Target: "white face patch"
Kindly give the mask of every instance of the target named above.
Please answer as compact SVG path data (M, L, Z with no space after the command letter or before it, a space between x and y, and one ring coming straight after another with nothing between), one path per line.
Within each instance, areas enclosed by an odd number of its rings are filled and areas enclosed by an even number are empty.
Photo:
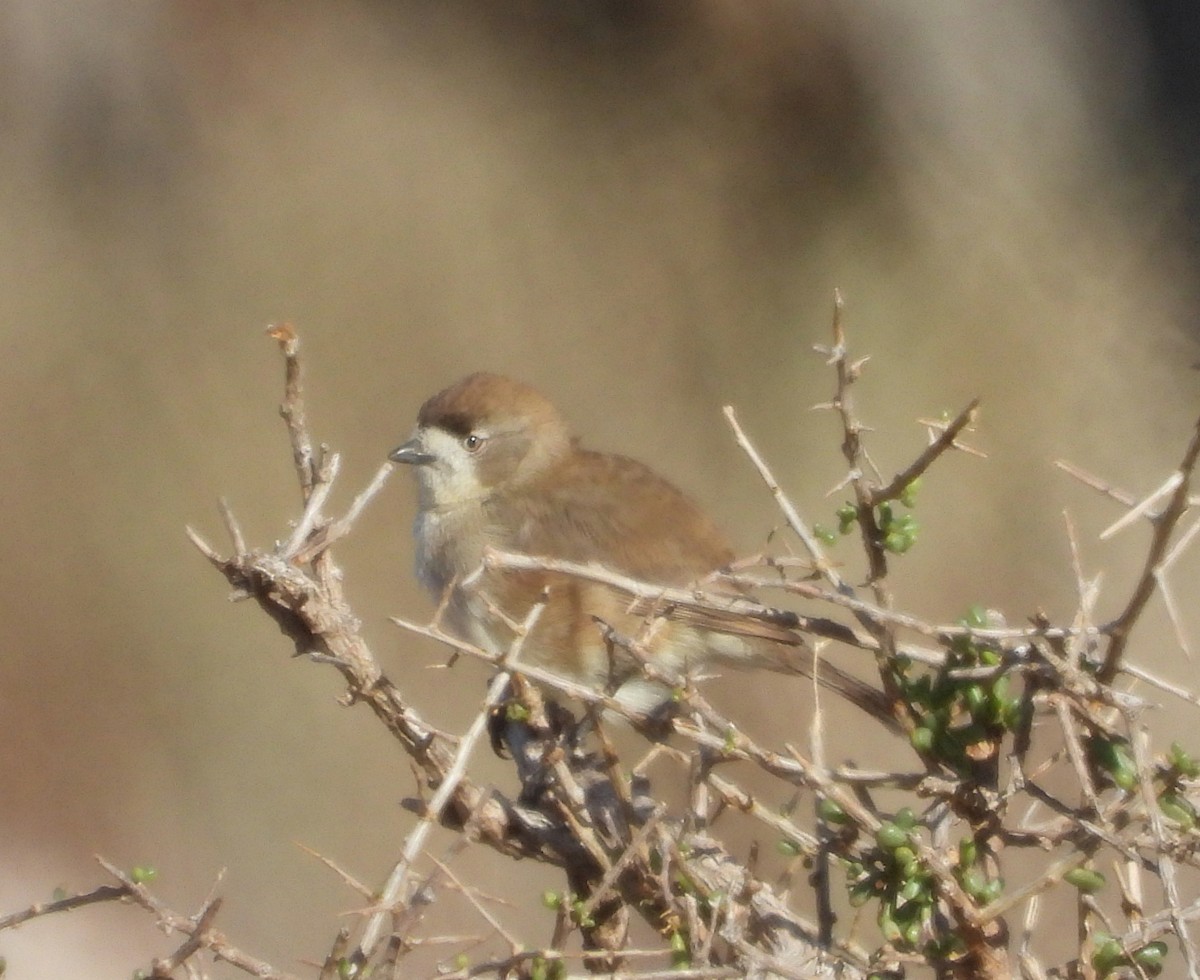
M422 449L435 457L433 461L415 467L420 489L422 509L451 509L480 499L486 495L486 490L479 481L476 469L476 457L465 448L461 437L435 427L420 427L417 432Z

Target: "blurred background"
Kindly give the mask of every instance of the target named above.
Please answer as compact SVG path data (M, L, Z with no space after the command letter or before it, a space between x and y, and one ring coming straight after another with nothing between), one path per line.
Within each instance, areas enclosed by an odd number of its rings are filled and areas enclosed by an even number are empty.
M282 369L267 323L292 319L306 348L310 424L345 460L335 507L344 506L407 432L423 398L474 368L507 372L543 388L589 444L649 460L709 507L747 554L780 522L769 497L732 441L719 410L731 403L805 516L831 523L843 470L834 418L808 409L831 394L832 378L811 346L828 340L833 289L844 291L852 346L872 358L856 396L881 468L902 466L925 442L917 422L984 396L976 444L990 458L952 457L926 479L918 507L922 539L894 569L901 602L933 619L982 601L1020 622L1037 608L1069 618L1076 598L1063 510L1076 522L1086 572L1105 574L1099 614L1113 615L1138 569L1146 528L1096 541L1117 509L1051 467L1063 456L1138 495L1158 485L1179 459L1197 412L1200 16L1187 0L972 3L772 0L423 0L344 3L9 1L0 12L0 437L3 450L0 687L0 912L102 881L91 855L159 867L158 891L181 911L194 911L223 867L221 927L234 943L291 971L324 954L343 913L361 904L295 842L325 853L372 886L382 881L412 821L397 805L414 787L407 764L366 710L339 708L336 674L290 657L288 644L254 607L228 605L223 582L184 539L189 522L225 550L214 501L224 494L258 546L284 537L300 506L278 413ZM385 617L431 613L411 577L412 486L399 473L338 550L350 596L387 671L437 725L460 731L483 693L479 668L427 671L444 652L399 633ZM0 938L13 977L122 977L173 946L134 910L101 907L34 923ZM460 860L469 877L520 902L561 883L542 868L512 866L472 850ZM1156 602L1131 655L1179 682L1193 677ZM794 737L795 711L751 676L736 682L745 709L780 738ZM840 758L904 758L872 734L852 725L828 749ZM1172 579L1195 643L1197 559L1188 556ZM1172 702L1154 715L1159 747L1196 725ZM549 939L549 913L507 916L531 945ZM483 931L449 898L431 912L451 932ZM508 787L506 766L481 757L478 777Z

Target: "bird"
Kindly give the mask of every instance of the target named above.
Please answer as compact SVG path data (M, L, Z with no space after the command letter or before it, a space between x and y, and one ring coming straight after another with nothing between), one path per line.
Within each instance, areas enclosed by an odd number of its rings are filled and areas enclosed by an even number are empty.
M675 691L663 677L686 678L716 667L757 668L812 677L887 723L891 708L881 691L823 661L817 667L813 650L801 633L786 625L709 610L649 607L615 585L545 568L516 570L484 562L489 550L592 566L659 588L698 587L736 592L713 581L736 557L723 533L697 503L650 467L627 456L584 449L554 405L534 387L498 374L476 371L428 398L420 408L412 437L388 454L391 461L413 467L416 476L415 563L417 577L440 605L443 625L459 638L496 655L508 650L535 605L542 604L520 644L520 662L611 696L632 716L646 718L670 703ZM660 668L658 677L647 676L640 657ZM630 649L636 637L641 657Z

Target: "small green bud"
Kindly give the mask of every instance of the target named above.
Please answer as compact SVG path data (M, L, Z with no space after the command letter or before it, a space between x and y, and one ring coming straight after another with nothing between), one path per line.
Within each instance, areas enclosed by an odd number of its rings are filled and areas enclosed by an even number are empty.
M901 928L894 918L893 909L887 905L883 905L880 911L878 924L885 941L894 944L901 942L903 938L903 934Z
M586 929L595 927L595 922L593 916L589 914L585 914L584 909L587 903L582 899L578 899L572 903L571 913L574 920L581 927Z
M1200 765L1182 747L1178 742L1173 742L1170 748L1169 757L1171 765L1183 776L1189 778L1195 778L1200 775Z
M869 879L853 886L849 891L848 900L851 907L858 908L864 905L877 894L877 890L875 882Z
M1098 932L1093 935L1094 949L1091 962L1100 977L1105 977L1124 960L1124 955L1120 943L1108 933Z
M915 920L907 924L903 929L903 940L906 946L913 949L918 943L921 937L922 924L919 920Z
M963 698L969 711L973 718L980 719L989 705L989 699L982 686L974 682L967 685L963 690Z
M817 810L820 818L830 824L841 825L848 823L849 818L842 806L834 800L824 797L819 800Z
M981 604L972 604L960 620L961 625L975 629L982 629L987 627L988 623L987 610Z
M670 943L672 965L676 968L688 968L691 964L690 950L684 935L677 931L671 934Z
M908 839L908 832L893 822L884 823L876 832L875 838L880 847L887 851L891 851L907 843Z
M915 504L915 499L922 483L922 477L917 477L907 483L900 494L899 500L905 507L912 508Z
M1173 792L1164 792L1159 797L1159 808L1167 818L1180 825L1182 829L1189 831L1197 825L1197 813L1192 804L1185 798Z
M963 870L960 879L964 890L974 899L979 901L988 883L988 879L981 869L977 867L970 867Z
M1016 730L1020 725L1024 716L1024 710L1020 698L1012 697L1004 702L999 718L1000 724L1006 729L1010 731Z
M906 875L910 874L916 870L917 864L916 854L913 848L907 844L902 844L892 852L893 859L897 865L901 867Z
M839 522L839 528L843 534L858 520L858 514L857 509L852 503L846 503L835 512Z
M1102 889L1106 883L1105 875L1093 869L1082 867L1077 867L1067 872L1064 876L1065 881L1085 894L1092 894Z
M920 726L913 730L910 736L910 741L914 749L922 753L927 753L932 751L935 738L934 733L928 727Z
M1146 969L1154 971L1160 970L1168 951L1166 944L1161 941L1154 941L1140 948L1133 954L1133 958L1136 963Z
M1121 763L1112 774L1113 781L1119 788L1127 792L1132 792L1138 784L1138 774L1135 766L1131 763Z

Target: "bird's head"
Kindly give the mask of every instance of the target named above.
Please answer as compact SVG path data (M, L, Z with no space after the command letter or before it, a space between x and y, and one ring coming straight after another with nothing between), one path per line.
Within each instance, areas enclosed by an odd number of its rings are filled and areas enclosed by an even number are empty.
M422 508L444 510L479 501L504 488L516 486L543 473L572 448L566 425L552 404L533 388L499 375L481 372L470 375L428 399L419 411L416 430L409 440L389 454L391 461L413 465L418 476Z

